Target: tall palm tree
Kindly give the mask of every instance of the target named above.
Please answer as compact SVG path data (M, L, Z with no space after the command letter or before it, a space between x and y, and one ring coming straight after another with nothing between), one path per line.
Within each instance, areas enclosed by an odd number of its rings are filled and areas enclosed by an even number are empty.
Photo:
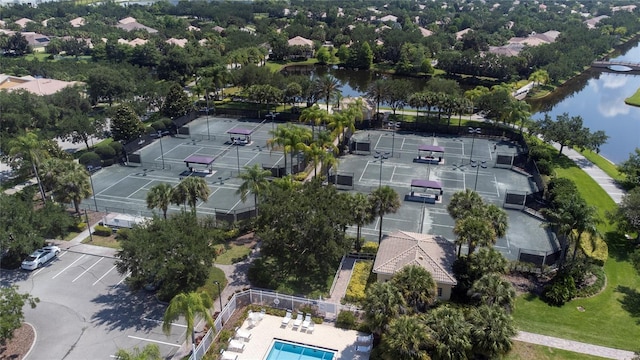
M411 95L410 96L408 100L408 104L411 106L416 108L416 122L418 122L419 118L419 112L420 108L424 107L426 102L426 97L424 92L419 92Z
M490 240L496 237L495 232L490 221L478 216L468 216L460 219L456 220L454 227L453 232L457 237L456 242L458 246L458 256L461 256L461 246L466 243L468 246L468 255L472 254L477 246L487 244Z
M365 224L369 223L373 220L373 216L372 212L370 208L371 204L367 198L363 193L356 193L351 196L350 201L350 205L353 223L357 226L355 248L357 252L360 252L362 246L361 233L361 229Z
M306 159L310 159L312 161L314 169L314 177L317 177L317 166L321 163L323 158L327 151L321 147L315 142L308 145L304 145L302 150L304 155Z
M157 208L162 211L164 219L167 219L167 212L172 200L172 195L173 189L171 185L167 183L161 183L152 187L148 192L146 197L147 209L153 209Z
M493 306L482 305L476 308L472 308L468 321L471 325L471 337L473 344L474 353L480 354L489 359L499 358L501 354L506 354L512 349L512 338L517 334L512 317L501 308Z
M79 206L82 200L92 195L92 191L88 172L83 166L70 160L70 168L56 179L53 191L53 195L56 201L68 203L68 202L72 202L76 213L80 212Z
M214 321L208 310L213 306L213 302L210 296L205 292L191 292L189 293L181 293L175 296L170 302L164 314L162 327L165 334L170 335L173 322L180 317L184 316L186 324L186 337L185 341L188 341L190 334L191 336L193 351L195 354L195 324L196 316L202 316L210 327L214 326Z
M293 159L297 158L297 154L304 149L304 146L309 144L312 139L312 132L307 128L288 124L290 130L286 132L287 140L290 145L291 165L291 173L293 173Z
M376 282L367 289L366 296L366 300L363 306L367 323L374 333L381 334L391 320L404 312L406 305L405 301L401 294L398 290L396 286L389 282Z
M178 205L187 203L195 215L196 212L196 207L198 200L205 202L207 202L210 194L210 190L206 182L203 178L190 176L182 180L174 189L172 193L172 202Z
M267 145L271 150L278 149L282 149L284 153L284 167L286 173L287 165L287 153L292 145L289 142L289 138L287 133L290 131L288 127L279 125L275 130L270 130L269 133L273 138L267 140Z
M449 203L447 206L447 210L450 216L455 220L463 217L470 213L475 209L482 207L483 203L482 199L478 193L467 188L463 191L459 191L453 194Z
M550 78L548 73L545 69L540 69L535 71L529 76L528 80L534 82L537 87L538 85L548 83Z
M38 183L39 188L43 202L46 201L46 196L41 181L38 170L41 162L45 159L51 157L36 133L30 131L23 135L19 136L9 141L9 156L14 159L19 158L22 162L20 167L23 169L30 166Z
M311 123L312 127L312 134L315 139L315 126L319 126L321 124L325 123L328 117L328 113L324 110L320 109L317 104L311 107L308 107L302 110L299 120L304 123Z
M383 218L385 214L397 212L401 205L397 192L392 188L385 185L374 190L370 195L371 208L374 214L380 218L379 241L380 242L382 238Z
M444 305L431 310L426 316L426 324L434 333L433 339L435 343L432 352L433 357L437 359L458 360L463 360L468 359L472 349L471 334L471 327L467 322L464 316L462 309L452 307L449 305Z
M336 93L341 92L341 86L339 80L334 77L329 75L325 75L316 79L316 89L318 93L322 98L326 101L327 113L329 113L330 100L334 97Z
M428 350L433 345L433 331L427 327L425 323L419 318L415 316L402 315L390 321L388 329L383 336L383 347L389 358L404 360L424 360L429 359Z
M252 166L245 166L245 172L240 173L240 177L243 182L235 193L240 194L242 203L245 202L249 192L253 193L254 199L254 204L256 208L256 216L258 212L258 199L259 195L263 194L269 184L268 177L271 177L271 171L262 169L257 163Z
M383 79L377 79L374 83L370 84L369 89L368 87L367 92L366 96L372 100L376 103L376 120L380 110L380 104L386 96L389 90L387 81Z
M116 359L121 360L160 360L163 358L160 353L159 347L155 344L148 344L141 350L136 346L130 351L123 349L119 349L116 354Z
M407 265L394 275L391 281L398 288L405 300L408 307L416 313L423 313L436 299L437 294L436 290L437 288L432 276L424 267L415 265Z
M490 221L496 236L497 237L491 241L493 245L497 239L505 236L508 228L508 216L506 212L501 208L493 204L489 204L480 209L480 216Z
M514 289L510 282L503 279L501 275L497 273L487 273L474 282L470 290L471 297L477 299L481 303L486 305L503 307L506 311L510 313L514 305L516 294Z

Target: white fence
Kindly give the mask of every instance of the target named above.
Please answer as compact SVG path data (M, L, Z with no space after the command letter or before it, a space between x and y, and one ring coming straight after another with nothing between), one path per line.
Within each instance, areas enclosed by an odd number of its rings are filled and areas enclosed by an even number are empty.
M360 309L354 306L345 306L338 303L329 302L319 299L313 299L282 294L265 290L251 289L241 292L235 293L224 307L215 321L213 329L209 329L196 348L195 353L190 356L188 360L198 360L202 359L213 343L222 329L224 324L228 321L237 309L252 304L281 309L289 309L293 310L305 307L311 307L318 317L322 317L327 321L334 321L340 311L350 311L358 313Z

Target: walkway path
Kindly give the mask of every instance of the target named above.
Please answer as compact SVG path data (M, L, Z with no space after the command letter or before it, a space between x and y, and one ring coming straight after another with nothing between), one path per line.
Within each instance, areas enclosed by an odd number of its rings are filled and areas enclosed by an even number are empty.
M633 352L609 348L601 346L563 339L537 334L522 331L513 339L515 340L549 347L556 348L579 353L597 356L610 359L617 359L624 360L631 359L635 356Z
M355 263L356 259L351 257L346 257L338 273L338 277L336 280L336 284L331 294L326 300L331 301L336 303L340 303L340 301L345 295Z

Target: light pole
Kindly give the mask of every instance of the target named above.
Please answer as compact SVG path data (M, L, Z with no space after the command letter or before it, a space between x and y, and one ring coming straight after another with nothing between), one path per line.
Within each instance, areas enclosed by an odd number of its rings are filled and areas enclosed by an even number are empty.
M240 175L240 169L239 152L239 146L241 145L237 144L234 146L236 146L237 158L238 175L239 177Z
M476 172L476 176L474 186L474 193L476 190L478 181L479 173L479 169L481 168L485 169L487 168L486 163L486 161L480 161L482 162L475 161L471 161L471 166L477 168Z
M96 199L96 195L93 182L92 179L92 175L93 174L89 173L90 181L93 197L94 203L96 210L97 213L98 211L97 203Z
M207 130L208 140L210 140L210 136L209 117L209 107L208 90L204 90L206 91L205 97L206 101L206 107L207 105L206 112L206 116Z
M382 175L382 169L384 161L385 160L389 158L390 153L388 152L384 152L378 151L376 150L374 155L372 156L376 159L379 159L380 163L380 168L379 183L379 187L381 187Z
M476 135L481 133L481 128L475 128L469 127L469 133L472 134L473 134L472 144L470 158L470 163L472 162L472 158L473 152L474 143Z
M86 209L84 209L84 213L87 226L87 227L89 231L90 242L94 241L93 240L91 228L91 224L90 224Z
M218 281L214 281L218 288L219 297L220 309L220 314L221 324L224 325L222 314L223 305L222 302L222 298L220 282Z
M162 169L165 169L165 164L163 151L162 138L163 137L161 131L158 131L158 135L160 140L161 156L162 162Z
M394 128L392 135L392 144L391 157L394 157L395 138L395 130Z

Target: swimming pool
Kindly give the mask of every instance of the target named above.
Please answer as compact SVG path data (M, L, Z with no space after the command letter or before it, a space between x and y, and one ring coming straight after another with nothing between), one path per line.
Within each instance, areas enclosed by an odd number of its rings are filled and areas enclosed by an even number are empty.
M314 347L277 340L275 340L265 360L330 360L334 359L335 351L321 349Z

